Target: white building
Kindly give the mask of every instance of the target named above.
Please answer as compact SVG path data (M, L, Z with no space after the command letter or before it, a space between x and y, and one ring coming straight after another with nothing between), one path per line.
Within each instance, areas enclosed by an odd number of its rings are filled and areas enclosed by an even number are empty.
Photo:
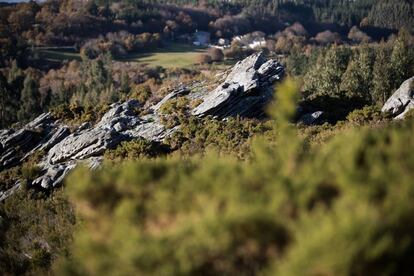
M248 44L249 48L253 49L257 49L266 47L266 41L264 37L262 38L258 38L254 39L251 43Z
M210 33L202 31L198 31L198 29L194 34L194 39L193 44L197 46L204 46L209 44L210 42Z

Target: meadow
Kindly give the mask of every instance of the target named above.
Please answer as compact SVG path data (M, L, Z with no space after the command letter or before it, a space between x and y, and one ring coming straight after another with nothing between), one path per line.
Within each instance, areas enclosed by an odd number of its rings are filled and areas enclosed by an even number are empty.
M166 68L185 68L194 64L198 55L207 51L207 48L193 46L189 44L171 43L162 48L153 49L155 51L136 53L130 53L121 58L116 58L116 60L130 62L136 62L145 64L151 67L155 67L160 66ZM73 50L47 49L38 49L37 52L39 57L50 61L79 60L81 59L79 52Z

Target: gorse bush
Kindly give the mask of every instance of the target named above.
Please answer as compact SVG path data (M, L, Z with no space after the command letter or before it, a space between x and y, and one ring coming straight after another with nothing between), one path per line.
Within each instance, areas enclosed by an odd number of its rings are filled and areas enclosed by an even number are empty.
M146 158L155 157L167 152L166 146L164 146L159 143L149 141L142 139L136 139L138 140L127 141L123 142L118 146L114 149L108 150L105 153L105 158L111 160L133 160L141 158Z
M76 104L62 104L51 109L51 113L55 119L63 120L65 123L72 124L79 124L87 122L95 123L99 121L103 116L110 108L110 106L106 104L101 105L91 106L85 108Z
M180 128L174 134L167 138L165 142L174 150L178 150L182 155L189 156L194 154L203 153L208 150L213 150L220 154L236 156L244 160L251 152L250 145L253 136L260 134L267 135L270 139L272 135L270 132L272 128L271 122L261 122L257 120L253 120L236 118L230 118L226 121L216 120L210 117L204 118L198 118L193 116L182 117Z
M351 129L319 146L308 148L289 122L295 110L296 89L290 81L281 86L275 106L269 112L277 119L272 132L278 137L274 143L265 142L264 137L253 140L252 158L248 161L240 161L236 158L209 153L202 157L144 160L116 165L111 164L91 173L85 168L78 169L67 180L68 192L84 222L75 236L71 257L62 261L57 268L58 273L70 275L218 275L252 275L257 274L280 275L408 275L414 268L414 224L412 199L414 195L414 161L412 136L414 121L401 122L384 129Z
M347 115L347 120L350 122L355 125L363 125L367 123L368 122L379 122L386 119L386 117L381 111L379 107L375 106L365 106L364 108L355 110Z

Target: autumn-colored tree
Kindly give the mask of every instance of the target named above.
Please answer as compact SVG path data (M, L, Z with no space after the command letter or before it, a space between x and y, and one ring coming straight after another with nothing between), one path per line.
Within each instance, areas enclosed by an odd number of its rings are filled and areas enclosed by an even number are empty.
M217 62L223 61L224 57L223 51L221 49L215 48L210 48L208 51L209 56L210 56L212 61Z
M206 54L199 54L196 58L196 63L200 64L204 64L209 63L212 61L212 57L211 59L210 55Z

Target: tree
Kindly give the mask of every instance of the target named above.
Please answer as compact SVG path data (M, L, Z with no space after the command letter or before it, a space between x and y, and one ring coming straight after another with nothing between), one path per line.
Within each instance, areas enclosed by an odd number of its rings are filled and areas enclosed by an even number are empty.
M303 90L307 92L309 98L314 98L320 96L340 97L340 86L343 75L347 68L350 55L350 50L344 47L341 47L334 45L329 48L325 54L320 55L315 65L305 76Z
M98 13L98 8L94 0L89 0L84 6L85 11L88 13L92 15L97 15Z
M363 46L354 56L349 63L346 71L342 77L341 85L340 89L346 92L347 96L351 98L354 97L364 100L367 104L372 102L371 92L372 84L372 77L373 63L374 57L372 49L367 46Z
M301 49L295 46L291 53L288 57L287 61L287 65L286 67L293 76L297 76L301 75L306 71L308 63L308 59Z
M212 60L210 56L206 54L201 54L196 57L196 63L201 64L203 64L210 63Z
M120 87L120 92L123 93L128 94L130 91L131 90L130 85L130 79L127 72L123 71L121 74Z
M316 35L313 39L320 44L324 45L327 44L331 44L335 43L338 44L342 42L340 34L331 32L332 31L326 30L328 31L321 32Z
M25 120L34 118L41 110L39 101L40 99L40 94L38 90L38 83L28 74L24 81L24 85L23 89L21 93L20 102L20 108L18 114L19 120Z
M393 77L393 88L397 88L401 85L403 81L413 76L414 72L414 52L413 47L409 45L409 40L410 36L409 32L405 29L401 29L395 42L391 56L391 65Z
M29 3L21 4L17 10L9 14L8 21L12 29L15 33L20 33L24 31L29 29L34 24L35 20L35 16L39 8L38 4L34 1L32 1Z
M367 43L371 41L372 39L367 34L360 30L357 26L353 26L350 30L348 34L348 39L358 43Z
M8 126L9 124L10 123L14 121L15 117L15 112L13 112L16 103L13 102L13 99L11 93L12 92L8 84L7 80L1 72L0 73L0 128L4 128Z
M217 62L223 61L224 57L223 51L221 49L215 48L210 48L208 51L208 52L210 56L212 61Z
M92 107L98 104L105 103L111 103L117 100L116 91L113 86L113 81L110 67L112 60L110 53L103 55L94 60L84 59L81 65L81 80L79 84L76 88L75 92L72 96L70 101L84 107Z
M376 52L375 62L373 68L373 92L372 94L373 102L383 105L390 95L392 91L392 76L391 67L389 61L389 54L387 50L383 44Z
M8 78L8 82L11 83L13 82L20 77L23 76L23 72L22 71L19 67L16 60L13 60L11 66L11 67L9 71Z

